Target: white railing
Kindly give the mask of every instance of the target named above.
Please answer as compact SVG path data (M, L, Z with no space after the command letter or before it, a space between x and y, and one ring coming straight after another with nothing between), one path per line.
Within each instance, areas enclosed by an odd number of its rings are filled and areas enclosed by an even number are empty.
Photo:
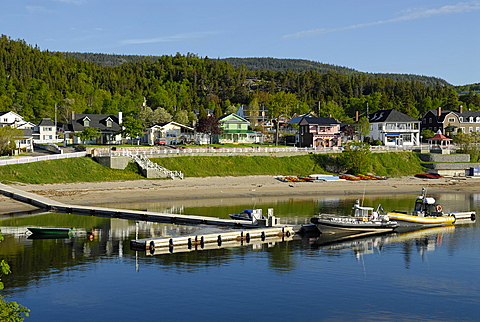
M1 160L0 161L0 166L4 165L15 164L31 163L34 162L52 160L57 159L61 159L79 157L84 157L86 156L86 152L74 152L76 153L57 154L44 156L32 157L17 157L9 159Z
M116 150L97 150L97 156L115 156L150 155L166 156L171 155L194 154L242 154L275 153L308 153L313 151L322 152L330 152L341 151L342 147L322 148L310 148L288 147L243 147L221 148L213 148L210 147L206 148L171 148L161 149L157 148L145 149L138 149L132 148Z

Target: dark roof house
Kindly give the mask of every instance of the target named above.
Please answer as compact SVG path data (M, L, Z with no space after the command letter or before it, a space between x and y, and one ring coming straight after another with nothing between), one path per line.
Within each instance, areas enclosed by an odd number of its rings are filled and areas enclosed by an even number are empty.
M458 111L442 110L441 106L434 110L429 110L421 120L421 130L431 130L434 132L440 131L445 135L455 134L458 132L469 133L476 132L480 132L480 111L472 111L468 110L464 111L462 106L460 106Z
M380 140L383 145L420 145L420 121L412 117L393 109L388 110L380 110L368 115L370 126L370 134L366 136L369 137L373 140Z
M331 147L340 146L341 144L340 122L332 117L314 117L304 116L298 123L300 127L298 134L299 135L298 142L301 147Z
M117 144L121 140L121 136L119 133L122 129L122 112L119 112L118 115L110 114L76 114L72 113L70 123L64 125L65 134L67 135L70 143L82 143L77 136L77 134L83 131L87 127L97 128L100 133L100 137L92 143L105 144Z

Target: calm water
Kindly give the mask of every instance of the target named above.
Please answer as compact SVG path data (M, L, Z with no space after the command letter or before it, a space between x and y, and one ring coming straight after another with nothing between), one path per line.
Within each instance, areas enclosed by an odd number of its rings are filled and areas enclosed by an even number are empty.
M31 309L30 321L166 321L270 320L285 321L374 320L450 321L455 320L478 320L480 297L480 280L476 274L480 263L480 228L478 223L469 223L455 226L418 231L406 234L393 234L333 243L320 239L302 239L212 250L158 255L132 251L128 244L136 235L136 224L132 221L60 214L5 216L0 224L6 239L0 245L0 258L7 258L14 273L3 277L5 284L4 294ZM247 208L275 208L275 214L285 222L296 224L307 222L315 212L349 214L356 196L340 198L304 199L280 199L268 198L160 203L115 204L116 207L224 217ZM89 241L85 235L67 239L27 239L24 233L27 226L70 226L96 231L95 240ZM476 210L480 214L480 196L471 194L434 195L446 211ZM375 206L380 202L385 210L411 211L416 193L411 195L383 195L365 199L364 204ZM187 234L204 229L155 223L138 223L139 237Z

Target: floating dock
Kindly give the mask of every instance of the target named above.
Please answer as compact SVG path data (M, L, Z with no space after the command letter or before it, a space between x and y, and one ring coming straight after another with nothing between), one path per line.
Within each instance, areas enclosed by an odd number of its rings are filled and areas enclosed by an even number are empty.
M216 250L224 248L237 247L251 246L255 248L263 247L260 245L268 245L268 247L276 243L292 241L293 240L293 236L288 237L284 236L281 237L277 236L273 236L271 237L266 237L264 240L256 238L251 240L247 242L245 239L241 240L225 240L220 243L215 242L215 241L207 243L198 243L191 246L187 244L175 245L172 247L157 247L153 249L148 248L143 250L147 256L161 255L166 254L173 254L197 251Z
M264 243L274 241L279 241L291 240L295 234L295 229L292 225L278 228L266 227L257 229L239 230L224 232L211 233L199 235L195 235L171 237L165 237L149 238L133 240L129 243L132 250L149 251L151 255L158 254L178 252L185 252L203 249L217 249L227 247L240 246L255 242L256 243Z

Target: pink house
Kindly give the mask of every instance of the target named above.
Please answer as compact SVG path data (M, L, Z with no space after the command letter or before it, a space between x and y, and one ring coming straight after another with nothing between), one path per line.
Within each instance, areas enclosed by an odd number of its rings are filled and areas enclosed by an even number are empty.
M299 145L303 147L316 147L320 148L341 146L340 122L331 117L303 117L298 124L300 125L299 134Z

